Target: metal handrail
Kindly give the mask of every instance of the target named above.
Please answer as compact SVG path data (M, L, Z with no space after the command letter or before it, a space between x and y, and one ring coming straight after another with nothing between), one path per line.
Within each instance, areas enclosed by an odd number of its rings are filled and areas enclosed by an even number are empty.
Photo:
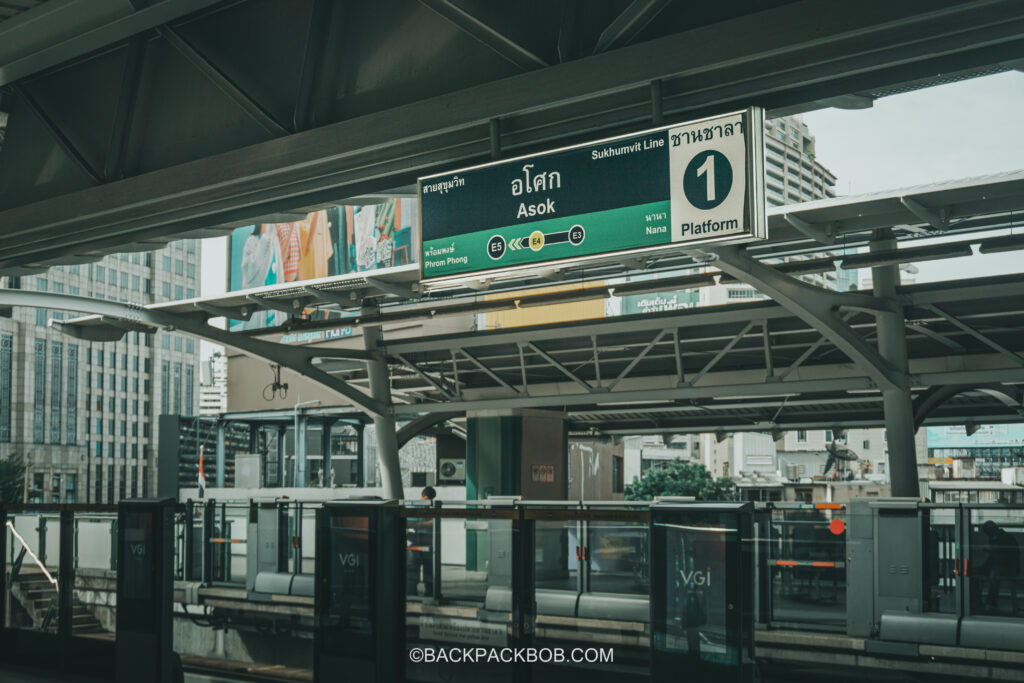
M31 549L21 535L15 529L12 522L8 521L6 525L10 530L12 534L22 545L28 554L42 571L50 583L54 586L55 590L59 592L59 586L57 581L49 572L45 566Z

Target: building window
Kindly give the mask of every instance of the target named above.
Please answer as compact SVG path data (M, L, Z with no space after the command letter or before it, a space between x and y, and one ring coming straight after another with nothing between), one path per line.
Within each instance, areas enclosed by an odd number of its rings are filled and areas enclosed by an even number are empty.
M169 361L161 361L161 393L160 414L168 414L170 403L170 365Z
M40 309L36 308L36 326L47 326L47 316L46 309Z
M127 289L129 284L129 274L123 271L120 275L120 286L125 289ZM138 289L136 286L136 290Z
M105 279L105 270L103 266L97 265L94 272L95 274L95 280L102 284Z
M78 388L78 346L69 344L67 362L67 386L66 405L67 417L66 438L67 444L72 445L77 444L77 410Z
M102 498L102 465L95 465L94 498L94 503L99 503ZM97 447L99 444L97 441Z
M33 443L44 443L45 439L46 382L46 341L42 339L35 339L34 372L34 401L33 424Z
M169 255L162 255L162 269L169 272L171 269L171 259Z
M149 468L147 465L143 465L143 472L142 495L144 498L148 498L150 489L149 484Z
M184 275L184 266L183 261L179 259L175 259L175 273L178 275Z
M130 470L131 474L131 498L138 498L138 488L137 469L137 465L132 465Z
M162 349L166 350L170 350L170 335L164 333L161 337L161 345Z
M187 353L194 353L195 349L195 340L189 336L185 341L185 349Z
M108 277L107 281L109 285L116 286L117 282L117 271L112 268L108 268Z
M194 374L194 368L191 364L185 366L184 393L185 391L184 406L184 415L193 415L193 396Z
M871 446L870 444L870 440L864 440L862 443L862 448L865 450L869 450Z
M196 268L195 263L187 263L187 275L190 279L194 279L196 275Z
M50 384L50 442L56 444L61 443L62 390L63 374L63 343L54 341L51 346L51 368L52 376Z
M164 298L169 299L171 298L171 287L170 283L166 281L162 283L162 294Z
M111 464L107 466L107 503L114 503L114 465Z
M174 409L172 414L177 415L181 415L182 377L182 365L179 361L174 364L174 373L173 380L174 384L173 389L173 407Z
M174 290L175 296L175 300L180 300L184 298L183 286L175 286Z
M807 443L807 430L797 430L797 443Z

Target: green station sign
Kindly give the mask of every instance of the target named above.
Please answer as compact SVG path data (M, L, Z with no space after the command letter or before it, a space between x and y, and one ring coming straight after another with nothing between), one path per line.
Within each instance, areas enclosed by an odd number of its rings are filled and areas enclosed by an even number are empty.
M678 248L713 241L739 241L766 238L763 160L763 113L758 107L738 112L427 177L419 179L423 279L435 280L601 258L627 253Z

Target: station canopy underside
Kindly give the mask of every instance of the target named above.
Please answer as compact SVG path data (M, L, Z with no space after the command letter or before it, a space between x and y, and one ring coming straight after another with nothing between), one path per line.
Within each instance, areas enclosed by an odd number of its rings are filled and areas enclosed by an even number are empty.
M1014 0L866 0L856 3L729 0L698 5L680 0L634 0L494 3L483 0L387 0L366 4L321 0L282 2L194 0L40 2L18 0L16 13L0 20L0 127L7 126L0 151L0 274L25 274L56 264L92 261L106 253L157 248L170 239L222 235L233 226L293 218L317 207L410 192L419 176L755 105L775 116L825 107L862 108L889 94L1021 67L1024 50L1024 5Z
M778 116L826 107L865 108L879 97L1024 66L1024 4L1013 0L866 0L857 3L636 0L494 3L483 0L388 0L372 3L169 0L147 2L28 2L0 24L0 275L25 275L57 264L90 262L107 253L154 249L174 239L223 235L239 225L293 220L318 207L412 194L419 176L752 106ZM578 432L727 431L879 425L883 421L881 391L910 382L918 424L1020 421L1019 385L1024 384L1024 276L903 286L889 299L866 292L830 292L794 280L801 275L1022 249L1024 238L1011 233L1024 211L1024 171L882 193L775 208L768 212L769 239L749 246L634 255L498 278L474 277L443 285L423 285L415 267L208 298L138 306L39 292L1 290L0 305L27 305L94 315L57 325L83 339L114 340L126 332L177 329L301 371L374 416L393 411L400 419L501 408L565 409ZM645 315L414 339L384 339L380 348L352 348L352 342L287 346L279 335L339 326L306 318L308 308L346 312L345 326L363 327L645 292L705 287L739 278L766 293L796 292L787 305L771 300ZM909 378L878 357L876 316L902 307L910 358ZM263 308L284 311L290 322L270 330L231 332L210 325L216 317L245 319ZM387 361L394 407L368 396L369 368ZM582 291L531 294L520 289L577 282ZM889 229L899 250L866 249Z

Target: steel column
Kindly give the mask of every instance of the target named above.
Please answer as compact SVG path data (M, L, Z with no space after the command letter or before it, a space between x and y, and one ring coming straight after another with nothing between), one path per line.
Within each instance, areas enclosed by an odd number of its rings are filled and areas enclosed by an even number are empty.
M900 282L900 272L897 264L873 267L872 272L875 297L894 303L894 310L880 310L875 312L879 353L895 372L895 377L899 379L895 386L882 386L882 392L892 496L918 498L919 489L914 432L914 414L908 378L908 358L903 308L895 292ZM897 245L891 229L881 229L876 232L869 247L871 252L895 250Z
M383 357L368 361L367 368L370 391L373 400L386 408L382 413L374 414L374 419L379 461L385 498L401 500L404 496L400 465L396 422L392 404L390 384L387 364ZM368 352L379 352L382 339L381 328L377 326L368 326L363 328L364 345Z

